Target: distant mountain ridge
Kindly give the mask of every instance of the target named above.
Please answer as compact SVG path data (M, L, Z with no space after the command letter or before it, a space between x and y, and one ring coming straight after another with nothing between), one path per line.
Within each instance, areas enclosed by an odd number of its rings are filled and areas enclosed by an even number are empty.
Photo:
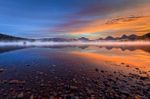
M79 39L64 38L49 38L35 39L30 39L18 37L8 35L2 34L0 32L0 41L15 41L22 40L37 41L48 41L61 42L65 42L80 41L84 41L82 42L91 41L99 41L103 40L110 41L108 40L115 41L127 41L142 40L149 40L150 42L150 33L145 34L141 36L138 36L134 34L129 35L125 35L125 34L120 37L115 37L109 36L105 38L101 38L94 40L89 40L89 39L85 37L77 38Z
M128 36L126 35L120 36L122 37L115 39L118 40L116 39L121 40L150 40L150 33L148 33L141 36L138 36L134 34Z
M134 34L129 35L125 35L125 34L120 37L115 37L109 36L105 38L100 38L95 41L104 40L111 40L124 41L128 41L141 40L150 40L150 33L148 33L141 36L138 36Z
M0 32L0 41L5 41L14 40L12 41L17 40L27 40L27 39L19 37L12 36L4 34L1 34Z
M150 42L150 33L148 33L141 36L138 36L134 34L129 35L125 35L125 34L120 37L115 37L109 36L105 38L99 38L95 40L90 40L87 38L83 37L78 39L79 40L81 40L84 41L82 40L87 41L99 41L106 40L110 41L108 40L115 41L129 41L142 40L149 40Z

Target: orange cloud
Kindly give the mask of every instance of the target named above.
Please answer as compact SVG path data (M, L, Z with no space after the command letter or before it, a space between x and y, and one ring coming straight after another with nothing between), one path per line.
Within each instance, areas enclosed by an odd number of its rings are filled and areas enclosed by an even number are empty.
M80 28L79 29L70 31L72 34L77 35L73 33L77 33L82 34L87 33L98 33L96 32L105 33L109 33L107 34L108 36L110 32L115 34L114 35L114 36L118 36L124 34L134 34L141 35L150 32L150 13L149 15L150 8L149 4L147 4L142 6L141 6L131 10L126 10L121 12L115 13L109 16L108 18L104 19L98 19L93 21L88 24L83 26ZM119 16L119 18L114 18L115 16ZM127 16L128 17L123 17L123 16Z

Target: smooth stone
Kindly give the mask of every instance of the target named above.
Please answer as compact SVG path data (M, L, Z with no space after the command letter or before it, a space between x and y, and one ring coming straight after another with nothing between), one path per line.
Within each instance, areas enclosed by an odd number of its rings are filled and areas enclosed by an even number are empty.
M0 68L0 72L4 72L5 70L6 69Z
M17 97L19 98L23 98L24 97L24 93L22 91L20 94L19 93Z
M141 80L146 80L150 78L147 77L140 77Z

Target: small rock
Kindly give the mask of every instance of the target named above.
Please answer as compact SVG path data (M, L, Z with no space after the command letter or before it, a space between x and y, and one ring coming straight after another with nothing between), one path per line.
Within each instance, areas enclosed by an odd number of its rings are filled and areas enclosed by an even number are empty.
M128 65L126 65L126 67L131 67Z
M119 91L123 94L128 96L129 95L129 91L123 90Z
M34 95L32 95L31 94L30 99L34 99Z
M29 64L25 66L31 66Z
M88 88L86 88L87 93L90 94L93 92L93 91Z
M70 86L70 89L77 90L79 88L75 86Z
M141 80L146 80L150 78L147 77L140 77Z
M126 64L122 62L121 64Z
M51 66L56 67L56 65L54 64Z
M134 99L141 99L141 96L139 95L135 95Z
M77 96L76 95L74 99L81 99Z
M17 97L19 98L23 98L24 97L24 93L22 91L20 94L19 93Z
M24 84L26 82L24 81L15 80L11 80L10 79L9 84Z
M98 72L100 70L96 68L95 71Z
M0 67L0 72L2 72L6 70L2 68L1 69Z
M139 70L139 68L134 68L137 70Z

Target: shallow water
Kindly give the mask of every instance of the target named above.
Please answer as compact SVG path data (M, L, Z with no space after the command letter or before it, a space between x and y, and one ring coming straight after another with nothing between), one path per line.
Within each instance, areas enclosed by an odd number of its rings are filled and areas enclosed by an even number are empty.
M148 77L147 81L143 81L147 85L140 85L148 88L150 78L149 80L150 70L150 46L92 46L84 45L78 46L73 46L69 45L61 46L56 46L29 47L9 46L0 48L0 90L0 97L3 98L8 96L11 97L18 97L22 92L24 97L32 97L30 96L39 97L44 97L57 96L64 97L64 94L68 96L89 97L94 97L90 95L94 95L96 97L102 97L107 98L108 95L101 93L103 95L99 95L100 93L96 90L103 91L100 87L102 86L101 81L111 78L119 77L121 79L125 79L127 83L125 84L129 89L128 93L129 93L128 97L136 96L136 94L133 95L134 91L130 86L135 84L134 80L135 82L142 81L138 78L127 77L131 74L138 74L139 77ZM139 95L142 97L147 97L150 93L139 92L137 95ZM95 87L98 85L93 84L92 80L96 80L99 86L99 87ZM73 86L73 89L67 89L66 86ZM89 92L87 91L87 87L93 91ZM121 97L125 97L127 96L121 93ZM130 79L134 81L132 82L128 81ZM19 81L24 83L20 85ZM102 73L96 73L100 71ZM106 73L102 72L106 70ZM13 89L14 93L11 93ZM75 84L74 80L77 82ZM123 83L119 85L124 85ZM61 92L58 94L59 90ZM117 90L117 94L119 94ZM10 83L13 82L14 84Z

